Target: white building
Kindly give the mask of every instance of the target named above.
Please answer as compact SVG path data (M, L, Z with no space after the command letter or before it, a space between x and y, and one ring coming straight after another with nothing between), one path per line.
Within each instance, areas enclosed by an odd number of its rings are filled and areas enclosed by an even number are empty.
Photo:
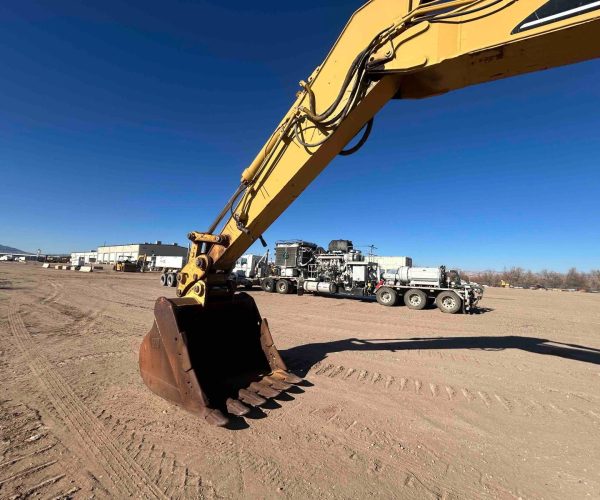
M181 256L186 257L188 252L188 248L180 246L176 243L170 244L163 244L160 240L155 243L134 243L118 245L99 246L97 252L97 262L102 263L111 264L121 260L127 260L136 261L141 256L145 256L149 259L153 256Z
M74 265L93 264L97 262L98 255L97 251L92 250L87 252L71 252L71 263Z

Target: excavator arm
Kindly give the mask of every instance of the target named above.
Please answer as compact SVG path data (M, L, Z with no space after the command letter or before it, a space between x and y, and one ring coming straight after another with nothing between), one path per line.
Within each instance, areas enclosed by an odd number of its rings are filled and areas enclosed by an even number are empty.
M226 412L239 416L249 412L248 406L256 405L301 381L289 372L274 346L266 320L261 318L252 299L245 293L234 294L228 276L235 262L338 154L351 154L367 140L376 113L391 99L423 98L480 83L600 57L600 0L371 0L353 14L323 63L301 84L297 98L253 162L242 173L240 185L207 232L190 232L191 247L187 265L178 273L177 299L158 298L155 309L155 323L140 348L140 368L144 381L154 392L206 418L211 424L226 425ZM362 129L362 134L355 147L343 150Z

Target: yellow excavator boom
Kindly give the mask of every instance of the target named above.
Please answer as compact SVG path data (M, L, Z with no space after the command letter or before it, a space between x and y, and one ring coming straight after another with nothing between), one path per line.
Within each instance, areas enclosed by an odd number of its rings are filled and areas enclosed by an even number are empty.
M177 299L158 298L155 310L155 323L140 348L140 368L144 381L154 392L206 418L211 424L224 425L229 421L225 414L244 415L253 406L301 381L289 372L274 346L266 320L262 319L248 294L234 293L227 276L237 260L338 154L349 154L360 148L368 136L376 113L391 99L423 98L480 83L600 57L600 0L371 0L354 13L322 64L301 84L296 100L252 163L242 173L240 185L207 232L190 231L188 238L192 242L187 265L178 273ZM343 149L363 129L362 136L355 147Z

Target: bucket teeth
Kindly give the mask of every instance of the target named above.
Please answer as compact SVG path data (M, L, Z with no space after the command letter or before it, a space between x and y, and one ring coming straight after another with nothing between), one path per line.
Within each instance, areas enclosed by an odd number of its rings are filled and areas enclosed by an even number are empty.
M290 384L299 384L304 380L299 377L291 373L281 369L277 369L271 373L270 377L275 379L282 380Z
M266 399L258 395L254 392L250 391L246 389L240 389L238 395L239 399L245 403L254 406L259 406L265 403Z
M284 391L289 389L293 386L292 385L282 380L279 380L270 376L264 376L263 381L267 382L273 389Z
M221 411L217 409L213 409L208 412L204 417L207 423L217 426L224 426L229 423L229 419L223 415Z
M228 412L236 416L242 416L247 414L251 410L245 404L238 400L230 398L226 399L226 407Z
M268 398L273 398L279 395L282 392L274 389L265 383L257 382L252 382L248 388L250 390L257 393L262 396Z

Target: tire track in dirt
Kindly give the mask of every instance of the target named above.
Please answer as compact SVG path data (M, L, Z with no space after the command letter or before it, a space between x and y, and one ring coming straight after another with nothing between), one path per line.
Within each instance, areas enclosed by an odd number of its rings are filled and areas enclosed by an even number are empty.
M141 297L137 291L133 291L130 293L124 290L122 286L115 284L108 283L107 286L112 292L118 294L126 300L116 300L118 301L109 300L108 298L100 297L103 300L109 302L113 302L124 306L138 308L144 310L154 310L154 302L158 294L157 294L155 298L154 294L151 295L152 298L148 301L145 296L144 299L149 305L144 305L139 303L135 303L129 302L133 299Z
M159 488L155 485L141 468L127 453L123 453L119 444L110 435L99 421L81 401L47 359L39 353L39 347L35 345L20 316L16 302L13 298L9 304L8 314L10 329L17 346L26 357L30 368L50 402L56 409L60 417L93 463L97 463L103 469L111 483L111 488L122 495L139 496L150 498L165 498Z
M82 317L74 322L69 328L73 329L77 334L84 335L90 332L100 319L103 319L103 315L107 307L104 307L99 309L84 313Z
M63 284L50 280L48 283L51 287L53 289L51 293L43 298L41 301L42 304L46 304L55 302L62 293Z
M306 427L312 429L320 429L319 434L307 435L306 439L327 443L327 448L339 447L340 462L346 462L363 470L369 470L373 478L388 474L388 481L392 480L399 488L407 488L408 492L395 491L394 495L412 498L484 498L495 496L481 489L477 482L481 472L474 468L470 470L471 484L467 484L464 478L457 479L449 477L449 472L454 468L453 460L448 461L422 445L411 448L393 434L385 430L385 427L372 421L368 423L353 416L348 416L341 409L335 410L330 406L313 408L304 418L312 424ZM308 431L298 428L294 430L300 435Z
M125 356L130 353L129 349L124 351L112 351L100 353L95 353L76 356L69 357L56 362L56 366L63 366L84 361L102 359Z
M63 479L76 477L79 467L77 461L43 423L39 413L25 405L8 402L0 402L0 427L3 439L1 451L4 460L0 464L0 496L4 498L24 498L34 494L49 498L64 498L82 489L91 490L93 486L93 480L77 477L77 480L63 481ZM4 446L8 447L5 451Z
M103 409L96 416L111 433L117 441L123 444L126 450L154 481L164 494L170 498L213 498L217 496L215 489L209 481L203 480L199 473L193 470L187 465L177 460L175 454L164 451L160 445L149 440L146 434L123 420L115 417Z
M362 369L320 361L309 368L307 374L313 374L320 377L336 378L345 383L377 386L387 393L400 393L445 400L454 403L463 403L481 405L491 410L500 410L511 414L516 410L541 412L549 414L571 418L576 415L600 424L600 412L563 407L552 402L542 402L529 398L509 397L495 393L490 394L485 390L468 387L455 387L449 384L421 380L417 378L403 377L399 378ZM302 368L302 360L293 360L288 362L290 369Z
M84 311L72 305L59 304L59 300L62 296L64 285L53 281L48 282L54 289L53 293L41 300L42 304L49 306L61 313L69 317L75 317L69 328L78 331L82 334L88 333L103 317L106 307L102 307L99 309Z
M205 497L239 496L238 483L236 483L235 492L217 492L210 481L202 481L200 485L194 484L196 473L178 462L173 455L167 454L163 457L160 443L165 441L171 443L179 441L186 444L193 442L196 449L216 450L218 459L225 467L232 468L229 476L250 473L252 478L273 492L285 492L285 497L298 498L317 498L320 492L309 483L295 479L294 475L284 471L276 460L266 456L263 448L259 448L260 455L250 451L249 446L241 446L233 439L207 433L203 426L196 422L189 426L181 423L177 426L168 428L156 421L151 421L142 426L143 432L139 431L140 423L133 421L129 424L119 420L105 411L100 411L99 416L122 442L128 442L127 447L136 454L136 460L145 458L145 467L159 469L161 460L165 464L164 469L174 466L180 475L170 479L175 484L166 490L166 495L171 495L183 488L187 491L192 487L199 488ZM158 477L157 483L163 485L165 480Z

